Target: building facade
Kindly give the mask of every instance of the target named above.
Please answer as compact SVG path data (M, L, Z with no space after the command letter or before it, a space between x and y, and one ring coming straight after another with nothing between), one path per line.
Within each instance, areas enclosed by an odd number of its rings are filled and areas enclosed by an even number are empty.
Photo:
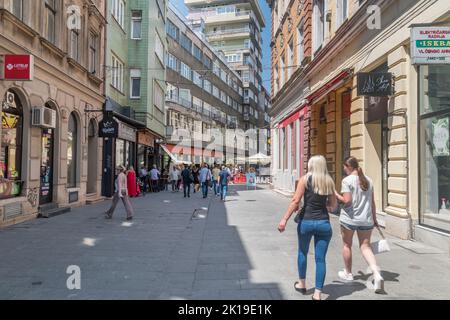
M203 162L214 163L235 163L237 151L230 152L227 159L226 145L227 129L238 129L245 130L243 101L243 85L240 76L230 68L229 64L218 54L200 33L194 31L183 16L177 12L175 8L169 7L167 26L168 52L166 61L168 86L166 96L167 120L167 143L166 148L175 156L176 160L198 164ZM185 148L175 147L180 143L179 138L184 135L181 130L186 130L184 136L190 137L192 143L187 142ZM240 151L244 151L243 146Z
M306 160L310 155L319 154L325 155L329 163L329 170L335 179L338 190L343 176L342 161L349 155L357 156L366 174L374 180L375 200L381 222L389 233L405 239L412 238L432 244L444 250L449 250L448 180L448 148L440 146L448 143L448 115L450 108L445 100L450 97L443 81L449 69L448 64L433 61L416 63L412 46L412 29L419 27L425 28L424 34L441 37L447 33L432 31L436 27L448 27L450 8L448 1L376 1L372 3L348 1L315 1L303 2L309 9L311 20L311 59L295 74L275 91L273 99L274 121L274 172L281 171L290 172L289 155L294 147L302 149ZM362 72L373 76L381 74L393 83L394 91L376 97L362 94L364 87L358 92L358 79L362 79ZM309 115L309 127L300 140L308 140L308 144L283 147L283 141L293 141L292 131L288 129L300 114ZM276 50L273 57L274 81L277 77L276 66L283 51ZM295 184L288 185L280 183L280 187L292 191ZM282 1L271 1L272 11ZM289 10L296 1L290 1L285 7ZM282 96L292 96L293 102L287 101ZM274 42L281 40L278 34Z
M105 1L25 1L1 0L0 5L0 55L2 71L0 77L0 96L2 115L1 143L0 212L0 227L34 218L39 214L46 217L59 210L67 211L70 207L84 204L89 196L98 197L100 193L101 177L101 155L102 141L98 139L97 130L101 116L87 111L101 109L104 101L104 73L101 67L104 56L105 26ZM25 65L34 76L24 79L13 72ZM26 64L11 62L17 59L17 55L24 55L30 59ZM6 73L12 70L13 74Z
M106 79L106 95L107 99L103 112L111 119L118 123L118 131L116 137L104 137L104 150L103 195L111 196L113 192L114 168L118 165L131 166L135 168L143 166L149 168L153 165L160 166L162 155L159 144L164 136L165 128L164 94L166 90L164 57L166 50L165 25L167 10L167 0L148 1L134 0L127 1L121 0L108 0L107 16L108 22L107 32L108 36L105 67Z
M268 94L263 86L262 75L262 40L261 33L265 25L265 19L257 0L245 1L238 1L218 0L210 1L184 0L190 12L188 18L194 29L203 32L207 40L224 58L229 64L242 78L244 93L244 101L245 129L265 128L269 126L269 122L264 121L268 117L265 105L265 99ZM267 144L261 147L267 149Z

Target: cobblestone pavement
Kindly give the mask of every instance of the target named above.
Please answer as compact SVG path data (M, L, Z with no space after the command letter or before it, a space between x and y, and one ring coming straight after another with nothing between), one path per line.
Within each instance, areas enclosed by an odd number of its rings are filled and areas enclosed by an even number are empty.
M285 234L279 234L276 227L288 204L288 199L267 189L248 190L244 187L233 186L226 203L211 195L205 200L198 193L185 200L182 193L163 192L132 199L136 219L126 223L123 205L119 204L113 220L104 220L103 213L111 202L77 208L66 214L49 219L39 219L0 230L0 299L257 299L309 299L313 291L315 269L313 251L310 252L308 264L308 295L303 296L292 289L297 277L297 247L296 224L290 220ZM390 239L392 251L378 256L385 280L386 294L377 295L365 287L370 276L355 243L354 254L354 266L355 282L350 284L339 281L336 273L343 267L337 217L332 216L334 233L327 257L327 276L324 292L327 299L450 299L450 260L446 253L415 242ZM81 290L68 290L66 283L69 276L66 271L70 265L79 266L81 271Z

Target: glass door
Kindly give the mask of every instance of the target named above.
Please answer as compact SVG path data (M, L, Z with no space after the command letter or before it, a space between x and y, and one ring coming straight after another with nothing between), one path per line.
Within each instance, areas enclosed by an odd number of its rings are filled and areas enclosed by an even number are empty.
M42 137L41 141L42 145L41 166L40 179L41 180L40 187L40 199L39 203L42 204L51 203L53 190L52 186L53 182L53 141L54 133L53 129L42 129Z

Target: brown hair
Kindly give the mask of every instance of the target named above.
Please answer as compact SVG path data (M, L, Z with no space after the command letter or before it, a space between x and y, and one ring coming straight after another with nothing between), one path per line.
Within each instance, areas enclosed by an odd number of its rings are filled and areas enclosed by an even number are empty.
M362 169L359 165L358 161L355 157L351 156L344 161L344 165L347 167L354 168L352 169L357 170L359 178L360 186L363 191L367 191L369 188L369 182L364 174Z

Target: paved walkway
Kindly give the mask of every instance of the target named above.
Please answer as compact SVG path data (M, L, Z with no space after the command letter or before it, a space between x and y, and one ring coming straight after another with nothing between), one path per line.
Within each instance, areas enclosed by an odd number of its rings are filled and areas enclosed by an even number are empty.
M126 223L123 205L119 205L113 220L105 220L102 213L107 209L109 202L78 208L67 214L48 219L39 219L0 230L0 299L259 299L310 299L311 289L305 297L293 290L293 284L297 277L296 259L297 255L296 224L291 220L285 233L280 235L275 227L288 204L288 199L269 190L247 190L241 187L232 187L230 196L225 204L213 196L203 200L199 193L185 200L180 193L168 192L153 194L131 200L136 213L133 223ZM329 299L450 299L450 260L446 253L413 242L390 239L392 251L379 256L379 262L384 271L386 294L376 295L366 288L367 269L355 246L354 271L357 280L351 284L344 284L337 279L337 271L342 268L337 218L333 217L334 234L327 259L328 271L324 291ZM66 285L68 265L78 265L81 270L81 290L68 290ZM314 258L312 249L309 257L308 282L310 288L314 285Z

